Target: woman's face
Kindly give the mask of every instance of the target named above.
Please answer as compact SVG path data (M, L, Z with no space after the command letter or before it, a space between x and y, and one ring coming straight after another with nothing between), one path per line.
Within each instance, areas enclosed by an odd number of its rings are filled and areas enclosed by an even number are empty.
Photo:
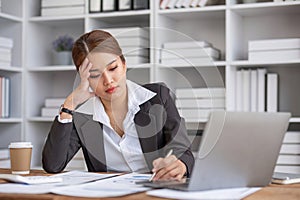
M126 64L122 62L119 56L113 54L97 52L88 54L88 60L92 63L92 67L90 70L90 75L89 79L90 86L97 96L101 98L102 101L112 101L126 94L127 89L126 88Z

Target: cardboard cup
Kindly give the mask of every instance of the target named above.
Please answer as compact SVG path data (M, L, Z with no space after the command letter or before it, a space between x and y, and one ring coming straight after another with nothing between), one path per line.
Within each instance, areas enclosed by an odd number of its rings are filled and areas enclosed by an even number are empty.
M30 172L30 168L32 149L32 144L29 142L14 142L9 145L10 152L11 170L12 175L13 174L29 174Z

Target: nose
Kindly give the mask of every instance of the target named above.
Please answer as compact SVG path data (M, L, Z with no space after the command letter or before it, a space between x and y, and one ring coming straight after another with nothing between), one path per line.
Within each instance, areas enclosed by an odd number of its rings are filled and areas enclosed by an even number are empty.
M105 70L102 74L103 81L104 85L110 85L108 84L112 83L112 78L110 74L106 71Z

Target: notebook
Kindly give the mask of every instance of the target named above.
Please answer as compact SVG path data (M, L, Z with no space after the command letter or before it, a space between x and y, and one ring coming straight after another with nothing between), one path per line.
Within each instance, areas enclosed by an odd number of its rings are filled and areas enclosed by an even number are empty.
M253 112L238 112L212 111L209 120L206 125L198 153L195 159L195 164L190 179L183 180L179 183L175 181L170 182L166 181L147 182L139 183L150 187L159 188L166 188L190 191L194 191L215 189L241 187L263 187L270 183L279 153L283 139L289 123L290 113L275 113Z

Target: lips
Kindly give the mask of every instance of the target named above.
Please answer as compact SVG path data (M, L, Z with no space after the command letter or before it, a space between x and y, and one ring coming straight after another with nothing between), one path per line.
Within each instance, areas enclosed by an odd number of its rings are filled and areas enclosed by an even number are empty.
M112 87L108 89L105 91L108 93L113 93L115 91L116 87Z

